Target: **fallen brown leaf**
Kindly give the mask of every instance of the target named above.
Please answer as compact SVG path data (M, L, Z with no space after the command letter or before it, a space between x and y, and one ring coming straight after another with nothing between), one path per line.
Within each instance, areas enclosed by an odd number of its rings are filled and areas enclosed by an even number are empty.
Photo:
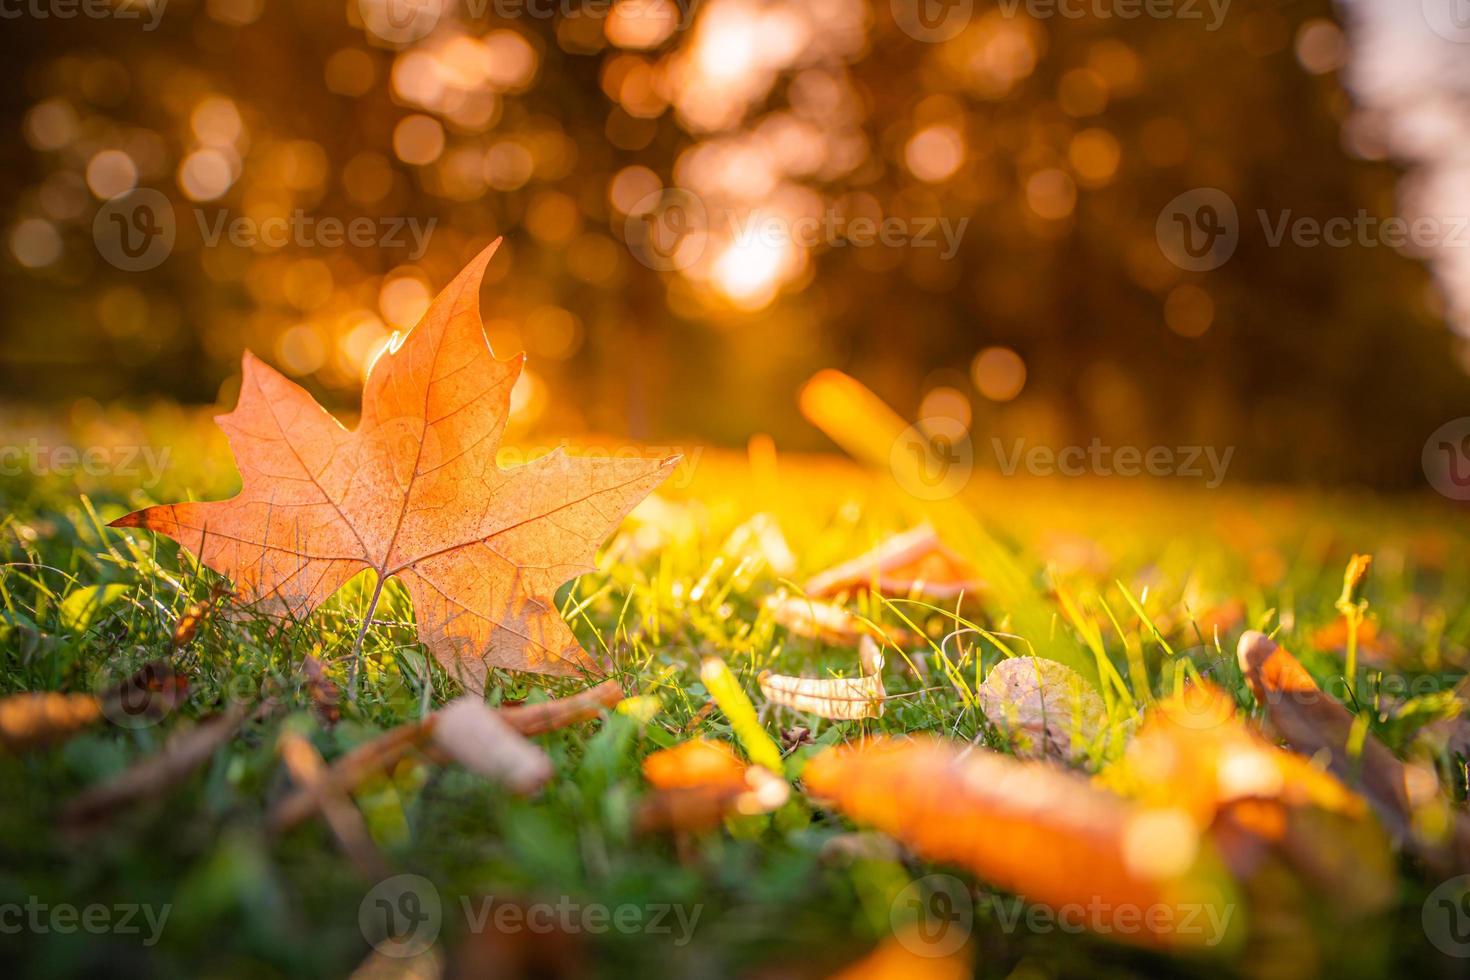
M1444 795L1430 766L1402 762L1343 706L1321 690L1295 657L1261 633L1253 631L1242 636L1237 650L1240 666L1258 702L1263 706L1272 728L1298 753L1325 761L1327 767L1345 783L1361 792L1396 842L1406 846L1439 871L1470 871L1470 818Z
M884 711L883 702L886 695L881 676L876 674L855 678L806 678L780 675L765 671L756 679L763 694L771 703L830 719L849 720L881 717Z
M1016 657L1000 661L992 668L976 691L980 706L989 721L1010 739L1014 751L1020 756L1074 759L1086 753L1097 741L1106 723L1106 707L1096 689L1072 669L1056 661L1034 657Z
M623 698L624 691L616 680L608 680L569 697L532 704L525 704L497 709L499 716L522 735L529 736L554 730L597 717L603 711L615 707Z
M1120 760L1103 772L1101 783L1151 806L1174 806L1188 812L1200 828L1208 828L1231 870L1253 891L1264 863L1277 858L1314 887L1313 905L1329 904L1343 919L1359 919L1377 913L1392 901L1397 885L1389 842L1361 797L1302 756L1274 746L1242 722L1229 695L1211 684L1192 685L1159 703L1145 719Z
M176 539L210 567L232 579L243 599L303 617L364 568L377 573L369 620L386 579L396 576L412 598L419 637L440 662L472 692L482 693L491 666L567 676L599 670L558 614L553 593L562 582L593 569L594 552L632 507L669 474L678 459L578 458L558 451L508 471L495 461L524 355L497 361L484 340L477 293L494 244L472 261L437 298L416 328L377 359L366 382L360 427L348 432L300 387L247 352L240 398L234 411L217 419L229 439L242 477L241 493L226 501L155 506L114 521L113 526L149 529Z
M324 785L339 793L350 793L366 780L390 769L416 752L425 752L437 756L431 740L440 715L435 712L421 721L399 726L353 748L332 762L324 779ZM622 691L616 681L607 681L571 696L532 705L522 705L498 709L499 719L523 737L539 734L592 718L621 699ZM299 788L277 802L271 811L269 822L273 832L285 832L317 811L319 793Z
M391 769L404 758L427 744L435 721L433 715L423 721L396 727L373 739L356 746L333 762L317 787L299 787L272 806L268 821L269 828L276 833L285 832L317 812L321 795L325 792L347 794L371 777Z
M551 760L542 749L528 741L476 695L466 695L437 712L431 735L433 745L445 755L470 771L499 783L516 794L528 795L540 789L552 776Z
M635 828L641 832L669 831L692 832L716 827L727 816L764 814L776 810L788 800L790 788L785 780L760 766L750 766L745 771L743 785L733 786L722 783L684 786L657 790L642 800L635 818Z
M138 802L156 798L173 785L181 781L210 758L217 749L234 737L251 713L250 708L241 703L233 703L223 711L171 736L160 751L141 760L114 778L83 792L67 803L62 812L62 822L73 830L85 830L98 824L113 811Z
M736 754L728 743L696 738L652 753L642 761L642 772L649 783L659 789L687 788L697 786L723 786L742 790L746 787L745 774L748 767Z
M1360 753L1353 751L1355 716L1321 689L1297 659L1260 632L1249 631L1241 637L1237 650L1239 664L1258 703L1264 708L1271 727L1296 751L1307 757L1322 757L1331 771L1346 784L1360 791L1395 838L1401 840L1409 833L1413 811L1408 774L1403 763L1368 731L1363 734Z
M984 588L978 574L968 561L942 542L932 527L926 524L888 538L868 552L814 576L802 589L808 596L827 598L868 586L885 596L903 597L919 593L935 598L953 598L962 594L974 595Z
M369 879L380 879L388 873L388 868L372 839L362 815L349 798L325 785L325 764L317 750L302 736L293 732L284 732L278 742L278 750L293 780L298 786L316 793L326 822L342 848L359 872Z
M763 607L771 614L774 621L796 635L817 639L837 646L854 646L865 636L896 645L911 645L919 639L907 630L883 630L862 620L841 606L815 598L789 595L783 591L767 596L763 601Z
M697 831L717 826L728 815L767 813L784 804L789 796L789 786L785 780L760 766L748 765L739 759L728 744L704 739L691 739L676 746L654 752L643 760L642 769L645 777L656 790L641 802L634 824L641 831Z
M98 698L92 695L49 692L13 694L0 700L0 742L7 750L18 751L62 740L102 718L102 709Z
M1182 929L1185 908L1210 909L1226 922L1235 906L1233 883L1206 847L1194 822L1182 810L1141 806L1094 787L1083 778L1041 763L1020 762L976 747L926 737L909 740L880 739L829 749L809 761L802 778L812 796L827 800L856 821L889 833L926 859L963 866L993 884L1053 909L1078 904L1098 910L1110 938L1147 946L1200 947L1211 942L1209 932ZM1169 913L1134 919L1134 911L1157 906ZM1230 946L1232 936L1213 936Z

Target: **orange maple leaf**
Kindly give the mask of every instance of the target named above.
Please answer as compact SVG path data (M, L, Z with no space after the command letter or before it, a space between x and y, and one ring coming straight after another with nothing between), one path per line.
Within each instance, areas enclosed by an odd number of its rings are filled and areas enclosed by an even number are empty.
M569 457L560 450L506 471L495 463L513 388L525 361L524 353L499 361L487 345L479 313L478 290L498 241L481 252L437 297L417 327L378 358L366 380L360 425L349 432L298 386L247 352L240 398L234 411L216 419L228 438L242 477L242 491L231 500L154 506L114 521L112 526L147 528L176 539L210 567L232 579L242 598L300 618L365 568L378 576L368 619L388 578L397 577L412 598L421 642L471 690L481 692L490 666L561 675L599 671L557 612L553 593L561 583L593 569L595 551L631 508L667 476L679 459Z

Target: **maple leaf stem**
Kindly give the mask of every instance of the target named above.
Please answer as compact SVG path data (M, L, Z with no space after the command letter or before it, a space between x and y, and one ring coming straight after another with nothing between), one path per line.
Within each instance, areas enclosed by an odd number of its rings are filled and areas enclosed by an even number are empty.
M361 660L361 649L366 632L373 619L387 576L378 575L375 587L354 642L348 681L348 698L350 703L355 703L357 698L358 677Z

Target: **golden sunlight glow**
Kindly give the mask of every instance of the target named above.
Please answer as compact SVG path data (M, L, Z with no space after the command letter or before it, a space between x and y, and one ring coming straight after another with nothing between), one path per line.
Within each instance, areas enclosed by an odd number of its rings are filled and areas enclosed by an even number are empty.
M1016 352L1007 347L987 347L979 353L972 364L971 375L976 388L983 396L992 401L1003 402L1012 400L1021 392L1026 380L1026 369L1024 361Z
M791 244L784 240L779 242L753 237L747 240L732 242L713 263L713 283L723 295L740 308L750 311L761 309L774 299L781 283L783 270L790 258Z
M921 130L910 139L905 149L905 162L908 168L916 177L927 182L940 182L954 175L964 161L965 149L962 136L954 127L947 125L937 125Z
M137 186L138 170L132 158L122 150L111 149L98 152L87 164L86 175L87 183L94 195L100 199L107 200L129 192Z
M395 327L408 329L416 325L426 311L432 298L428 285L419 275L411 272L394 276L385 280L379 292L379 309L384 320Z
M228 191L235 179L235 168L230 157L219 149L205 148L190 153L179 166L178 183L185 196L194 201L207 201L217 199Z
M512 389L510 399L510 418L525 425L532 423L541 416L545 409L548 397L546 386L539 376L529 369L524 369Z
M945 418L957 421L963 427L968 429L972 419L972 411L969 399L958 389L947 386L938 386L926 393L920 405L919 419Z
M681 10L670 0L619 0L605 21L604 28L608 40L619 47L630 49L648 49L658 46L670 37L679 25Z

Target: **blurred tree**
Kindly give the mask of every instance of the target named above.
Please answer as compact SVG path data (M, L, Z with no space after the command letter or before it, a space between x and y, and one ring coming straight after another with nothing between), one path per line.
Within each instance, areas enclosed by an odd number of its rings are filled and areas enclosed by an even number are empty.
M1231 476L1413 486L1425 437L1470 402L1460 349L1425 268L1378 241L1311 247L1271 240L1281 220L1393 215L1396 172L1343 135L1351 104L1338 79L1348 47L1327 2L1237 2L1193 20L1053 15L1054 5L977 4L945 40L922 40L904 0L708 0L691 11L671 0L620 0L615 5L401 2L264 4L263 0L171 0L158 20L21 18L1 41L20 81L4 95L4 258L0 380L10 397L46 400L166 393L188 401L229 400L241 350L250 347L350 411L365 366L483 241L507 236L484 299L488 333L499 354L529 348L532 374L515 401L522 425L737 443L763 430L791 449L825 445L794 411L796 387L823 365L850 370L907 413L963 415L984 461L992 441L1236 446ZM1238 243L1226 262L1194 272L1167 256L1170 209L1199 219L1202 187L1221 190L1235 208ZM177 233L171 251L151 268L129 269L105 240L137 217L95 218L138 187L163 192ZM335 241L325 220L363 229L363 242ZM283 229L281 244L230 234Z

